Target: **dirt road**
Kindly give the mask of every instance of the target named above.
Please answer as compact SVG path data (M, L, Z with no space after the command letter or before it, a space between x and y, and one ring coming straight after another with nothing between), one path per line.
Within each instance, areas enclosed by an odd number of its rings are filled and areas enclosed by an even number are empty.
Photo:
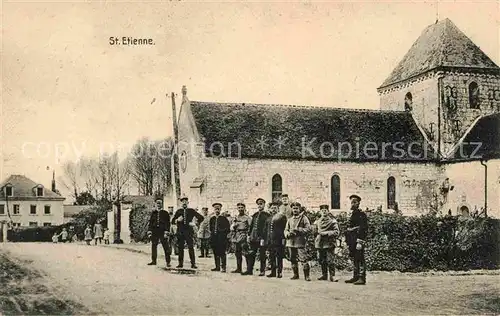
M394 314L471 314L500 313L499 277L490 275L460 276L421 276L382 274L369 275L366 287L320 281L307 282L289 280L290 275L285 275L283 279L271 279L254 276L245 276L209 272L206 268L212 263L211 259L201 259L200 270L196 275L176 275L157 267L145 266L149 259L146 254L129 252L121 249L69 244L31 243L0 244L0 250L12 257L28 261L31 267L44 273L50 285L63 290L68 299L81 303L94 313L105 314L147 314L248 315L252 314L269 315L291 314L296 315L354 314L358 315L375 314L379 315Z

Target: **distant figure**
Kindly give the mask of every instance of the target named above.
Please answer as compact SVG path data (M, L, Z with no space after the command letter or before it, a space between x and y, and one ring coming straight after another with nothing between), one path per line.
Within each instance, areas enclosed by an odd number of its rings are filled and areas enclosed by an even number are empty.
M95 245L97 245L98 240L100 245L102 243L103 233L103 228L101 222L102 221L98 221L94 226L93 233L94 231Z
M105 227L103 236L104 244L108 245L109 244L110 234L109 230L110 229L106 228Z
M85 230L84 233L84 240L86 241L87 245L90 245L90 241L92 240L92 229L91 231L90 225L87 225Z
M68 233L66 229L67 228L63 228L62 232L61 233L61 240L64 244L65 243L68 241Z
M58 236L57 232L54 232L54 235L52 237L52 241L53 243L57 243L59 238L59 234Z
M204 220L200 223L198 233L198 239L200 243L200 250L201 254L200 254L199 258L209 257L210 239L209 221L210 219L208 216L208 208L204 207L202 209L202 215L204 216Z
M354 194L349 197L351 201L351 208L352 212L348 223L348 227L346 233L346 242L349 248L349 253L354 265L353 274L353 278L345 281L345 283L352 283L356 285L362 285L366 284L365 246L368 228L368 224L367 215L360 208L361 197Z

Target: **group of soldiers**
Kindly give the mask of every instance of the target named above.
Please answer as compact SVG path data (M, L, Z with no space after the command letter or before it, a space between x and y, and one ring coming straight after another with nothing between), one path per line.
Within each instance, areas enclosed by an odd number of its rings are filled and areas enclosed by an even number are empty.
M194 247L194 240L198 231L204 230L208 234L202 234L200 240L201 257L207 257L209 246L213 251L215 267L211 271L226 272L228 243L233 243L236 260L236 269L230 272L245 275L253 275L255 262L258 256L260 264L259 276L265 276L266 260L270 260L270 272L267 277L282 278L284 257L290 260L293 273L292 280L299 279L299 263L302 267L305 281L311 281L306 245L308 236L315 235L315 245L318 255L322 273L318 280L339 281L335 277L335 246L340 234L339 225L329 209L329 205L320 205L321 216L313 223L310 222L301 204L297 202L290 203L287 194L282 194L281 203L271 202L266 211L266 201L260 197L255 201L259 210L251 216L247 215L246 206L242 202L236 205L238 213L232 220L221 213L222 204L217 202L212 204L213 214L209 217L207 208L203 210L203 215L188 206L188 200L186 196L181 197L182 208L178 209L172 216L162 208L162 200L158 200L150 218L148 235L151 239L152 247L152 261L147 265L157 265L157 247L160 242L164 248L167 268L171 266L171 248L170 241L172 224L176 226L176 238L179 262L177 268L183 268L185 244L187 246L192 269L197 269ZM361 198L357 195L351 195L351 214L346 234L346 241L354 266L353 277L345 282L360 285L366 284L365 243L367 232L367 216L360 208ZM246 269L243 269L243 257L246 262Z

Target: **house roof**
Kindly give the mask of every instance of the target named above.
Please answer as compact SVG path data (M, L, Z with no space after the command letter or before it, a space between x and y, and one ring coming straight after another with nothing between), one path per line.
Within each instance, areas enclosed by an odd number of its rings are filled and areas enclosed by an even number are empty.
M485 69L494 69L499 70L498 66L477 46L449 19L445 19L425 28L420 37L416 40L407 53L380 87L382 88L424 73L430 70L440 67L451 67Z
M132 195L127 195L123 197L122 202L123 203L127 204L140 205L146 205L146 206L155 204L155 200L156 200L154 196L150 196Z
M434 152L429 147L426 155L424 152L425 140L409 112L343 109L326 107L305 107L297 106L207 102L191 101L190 107L198 133L205 139L205 153L209 156L238 157L238 146L241 158L265 158L288 159L328 160L363 161L419 161L434 160ZM411 143L421 144L411 147L411 153L406 150ZM384 143L389 145L382 149ZM236 142L240 145L230 144ZM375 145L378 150L373 150ZM334 153L330 153L333 147ZM398 151L399 147L404 149Z
M93 206L87 205L63 205L64 218L65 217L72 217L77 214L84 210L91 208Z
M485 116L478 120L476 123L458 146L451 156L455 160L487 159L500 159L500 113Z
M53 192L45 187L43 187L43 197L37 197L35 188L40 184L30 179L23 175L11 175L5 180L0 184L0 188L8 184L13 185L13 196L8 199L33 199L56 200L64 200L65 198L58 194ZM5 199L5 191L0 189L0 198Z

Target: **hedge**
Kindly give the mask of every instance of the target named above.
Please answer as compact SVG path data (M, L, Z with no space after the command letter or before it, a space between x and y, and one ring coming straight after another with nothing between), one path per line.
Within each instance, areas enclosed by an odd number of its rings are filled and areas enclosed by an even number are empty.
M129 214L129 227L131 234L130 239L136 242L147 242L148 240L147 234L148 228L149 220L151 213L144 205L138 205L133 207Z

